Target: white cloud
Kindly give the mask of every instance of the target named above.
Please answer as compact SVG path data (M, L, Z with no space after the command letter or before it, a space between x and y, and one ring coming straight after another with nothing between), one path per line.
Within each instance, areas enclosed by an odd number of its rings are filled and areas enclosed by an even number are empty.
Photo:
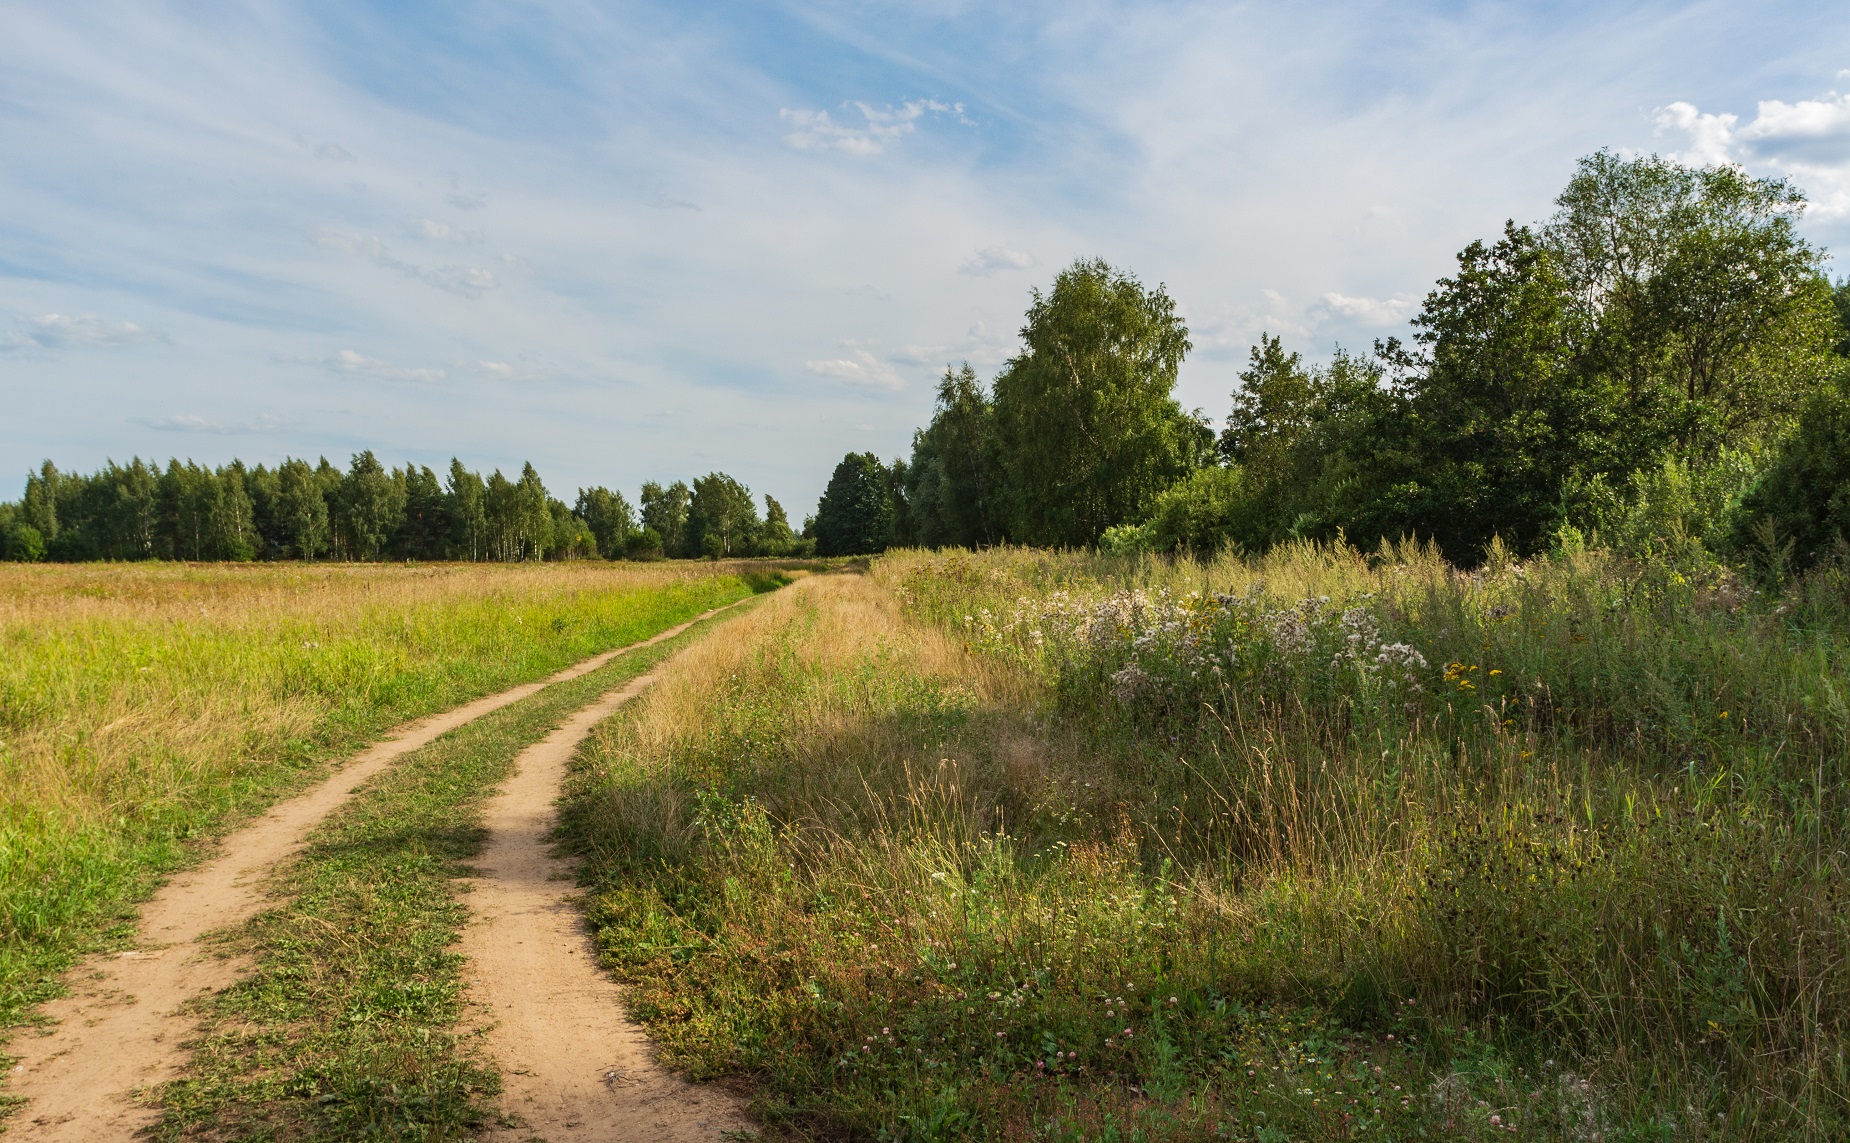
M963 103L947 104L934 100L907 101L898 107L877 108L865 102L849 104L860 112L863 122L859 127L836 122L826 110L780 109L779 117L796 128L783 137L786 144L797 149L836 150L851 154L868 155L880 153L886 146L915 131L917 121L927 114L954 114L962 118Z
M976 252L959 267L959 273L970 276L989 277L1001 270L1015 270L1031 268L1035 263L1033 256L1028 252L992 245Z
M546 380L553 375L553 370L530 362L478 359L455 363L457 369L495 380L518 382L530 382Z
M1408 297L1393 297L1385 299L1344 295L1336 292L1328 292L1321 297L1322 308L1330 314L1346 318L1365 326L1385 326L1396 325L1405 321L1419 310L1419 301Z
M835 378L854 385L893 390L903 389L905 383L892 366L866 350L849 347L850 357L806 361L805 366L812 373Z
M343 349L331 356L322 358L302 357L286 357L278 359L292 363L314 365L335 373L370 376L390 380L433 382L444 380L447 374L444 369L437 367L415 367L395 365L380 359L367 356L350 349Z
M1744 124L1732 113L1704 113L1692 103L1679 101L1659 108L1654 117L1658 130L1683 132L1688 141L1686 149L1673 153L1672 157L1693 164L1736 164L1756 174L1788 177L1806 189L1814 211L1824 218L1850 217L1850 95L1831 92L1822 97L1788 103L1778 99L1758 101L1755 117Z
M169 341L164 333L132 323L107 321L94 314L67 314L50 313L21 321L18 330L0 341L0 351L20 351L86 348L115 348Z
M479 297L484 291L498 287L499 281L491 270L479 267L453 265L434 267L425 267L397 258L377 236L342 231L332 227L323 227L315 234L315 244L325 249L343 250L385 268L451 293L470 298Z
M131 418L130 423L162 431L224 435L237 435L278 432L286 427L282 420L269 414L263 414L250 420L239 422L220 422L190 414L181 414L162 418Z
M340 145L326 141L314 149L318 157L335 161L348 162L357 162L357 157Z
M430 218L419 218L404 225L407 232L417 237L429 240L461 245L466 244L477 244L485 241L485 233L482 229L465 230Z

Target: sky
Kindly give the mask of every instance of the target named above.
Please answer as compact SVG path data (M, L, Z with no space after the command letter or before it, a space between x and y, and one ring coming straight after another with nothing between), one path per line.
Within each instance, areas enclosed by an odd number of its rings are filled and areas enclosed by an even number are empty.
M846 451L906 456L944 367L968 361L987 379L1014 351L1029 296L1077 258L1102 257L1175 298L1194 343L1176 391L1184 406L1223 415L1251 344L1266 330L1315 360L1398 333L1465 243L1548 215L1577 158L1604 147L1791 178L1812 200L1800 231L1824 248L1850 248L1850 6L1834 3L968 3L602 3L580 0L318 3L0 2L0 497L44 459L80 471L132 456L254 462L374 450L384 462L512 470L531 459L556 495L726 472L804 515Z

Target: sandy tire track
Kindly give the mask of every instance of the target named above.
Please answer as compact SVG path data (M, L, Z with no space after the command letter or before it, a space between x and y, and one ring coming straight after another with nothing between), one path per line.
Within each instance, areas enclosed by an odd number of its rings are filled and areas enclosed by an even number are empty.
M552 856L556 805L574 750L593 728L654 681L647 674L581 711L546 739L522 752L507 786L487 805L484 823L491 832L469 900L475 916L464 932L462 948L470 963L471 999L487 1008L496 1022L487 1034L488 1048L503 1072L504 1108L522 1123L488 1133L491 1139L572 1143L595 1140L628 1143L686 1143L718 1140L724 1132L750 1129L737 1100L720 1089L690 1085L660 1067L643 1030L626 1017L621 988L601 969L577 899L571 862Z
M6 1092L27 1099L26 1105L0 1124L0 1131L38 1143L90 1143L131 1140L158 1117L158 1109L138 1096L141 1090L176 1077L186 1056L182 1048L197 1026L178 1010L190 999L234 984L241 966L236 960L207 954L199 942L205 934L249 919L265 904L264 875L299 847L309 830L393 760L427 744L444 733L532 695L547 686L589 673L620 655L670 639L724 608L715 609L651 638L594 656L540 681L519 686L409 724L359 754L321 784L276 806L226 839L217 857L166 882L143 907L134 948L118 954L88 958L67 976L71 994L48 1003L40 1010L57 1023L49 1030L19 1029L6 1051L18 1056Z

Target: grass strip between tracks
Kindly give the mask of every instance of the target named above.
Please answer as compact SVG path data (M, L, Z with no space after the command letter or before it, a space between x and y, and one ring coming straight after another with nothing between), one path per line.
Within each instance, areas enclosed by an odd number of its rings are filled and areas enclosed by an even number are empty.
M463 727L406 757L316 829L300 859L278 875L279 905L225 936L225 950L252 958L249 976L202 1005L203 1028L186 1076L164 1088L159 1138L451 1139L466 1136L495 1117L500 1078L467 1020L463 958L454 948L469 913L462 878L485 841L480 812L521 751L598 697L641 674L703 631L704 624L673 640L634 652Z

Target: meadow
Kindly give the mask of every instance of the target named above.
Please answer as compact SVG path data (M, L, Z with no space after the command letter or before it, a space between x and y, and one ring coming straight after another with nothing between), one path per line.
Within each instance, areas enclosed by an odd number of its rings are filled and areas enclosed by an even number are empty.
M565 837L583 857L601 949L671 1064L700 1077L746 1076L771 1138L1829 1140L1850 1134L1850 1049L1845 780L1850 754L1850 576L1828 564L1779 592L1757 592L1729 574L1579 551L1517 562L1495 547L1482 569L1463 573L1424 549L1285 546L1260 559L1171 560L1005 549L979 554L890 553L859 575L799 582L674 662L652 693L586 744L565 808Z
M125 935L136 903L165 874L190 862L218 835L323 772L327 765L399 723L535 678L752 593L760 573L737 565L617 566L601 563L503 566L0 565L0 1027L19 1024L81 952Z

